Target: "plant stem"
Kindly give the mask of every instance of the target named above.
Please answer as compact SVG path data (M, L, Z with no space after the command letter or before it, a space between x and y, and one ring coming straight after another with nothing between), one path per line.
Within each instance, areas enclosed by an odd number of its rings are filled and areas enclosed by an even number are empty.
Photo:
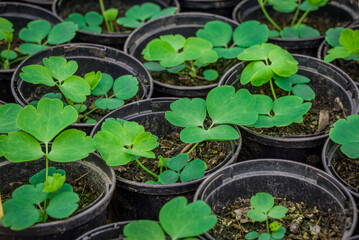
M143 165L142 164L138 159L137 156L134 155L135 160L139 165L141 167L147 172L157 179L160 177L148 169Z
M45 151L46 165L46 177L45 182L49 181L48 180L48 170L49 166L48 153L48 143L45 143Z
M188 155L198 146L199 142L197 142L187 153Z
M270 234L269 229L268 218L267 216L266 223L267 233Z
M87 114L82 115L79 119L81 119L85 117L91 113L99 108L100 107L96 107L94 108L86 113Z
M6 61L9 61L9 58L11 46L11 41L9 41L8 44L7 54Z
M270 85L272 93L274 100L278 99L277 98L276 94L274 90L272 79L270 79Z
M298 5L294 16L291 23L291 26L293 26L295 22L296 21L300 10L301 0L299 0L298 3Z
M262 10L262 11L266 17L271 23L278 31L281 31L281 29L274 21L269 15L265 8L263 0L258 0L258 2Z
M308 9L302 16L298 21L294 28L295 29L299 28L298 27L304 19L309 13L313 6L311 5Z
M107 19L105 16L105 9L104 5L103 0L99 0L101 11L104 18L105 22L108 32L112 32L111 31L108 20Z
M14 60L9 63L10 65L17 62L22 61L22 60L27 58L29 56L24 56L20 58L18 58Z
M1 192L0 194L0 220L3 216L4 215L3 211L2 202L1 196Z

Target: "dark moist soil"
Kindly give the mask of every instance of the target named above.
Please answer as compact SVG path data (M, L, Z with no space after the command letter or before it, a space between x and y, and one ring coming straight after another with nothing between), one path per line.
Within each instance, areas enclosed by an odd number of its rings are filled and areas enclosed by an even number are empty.
M278 223L286 229L286 234L284 239L296 239L300 240L307 239L341 239L341 234L340 223L337 218L341 218L329 208L327 212L318 211L317 207L310 207L302 202L299 203L290 201L284 198L275 198L275 205L280 205L285 207L289 210L284 219L277 219ZM257 231L260 233L266 232L266 226L265 222L255 222L249 218L248 219L247 213L251 208L250 203L250 199L237 199L233 204L223 209L221 213L217 214L218 220L216 226L209 232L216 240L234 240L245 239L245 235L249 232L253 231ZM275 220L270 219L269 224Z
M17 58L20 58L26 56L19 51L19 46L24 43L21 39L19 39L17 34L14 34L13 40L11 44L11 50L12 50L16 52L18 56ZM8 43L4 41L0 41L0 51L5 50L8 48ZM23 61L18 61L17 63L11 64L10 69L14 69ZM4 66L1 66L1 70L4 70L3 67ZM11 61L13 61L12 59Z
M284 127L260 128L249 128L258 133L267 135L275 137L292 136L301 136L322 133L328 133L333 124L339 119L345 117L347 111L342 104L338 98L334 101L331 99L326 98L318 94L317 93L315 99L311 101L312 105L311 109L303 116L303 123L292 123L291 125ZM319 127L319 116L321 111L328 111L329 115L329 119L328 124ZM258 94L264 94L268 96L272 97L271 91L269 85L264 85L261 90L257 88L251 93ZM287 93L275 87L276 93L278 98L287 94Z
M190 159L199 159L204 161L207 165L207 170L213 169L215 167L224 160L229 153L230 145L229 141L220 142L218 141L208 141L200 143L190 154ZM165 158L170 158L175 156L178 154L187 146L190 147L184 152L188 152L188 151L192 145L181 142L179 133L175 132L171 132L168 136L159 137L158 141L160 146L154 149L155 157L160 155ZM123 178L134 181L144 183L150 180L157 180L151 175L145 171L134 161L133 161L124 166L120 166L114 167L115 172L117 176ZM158 159L139 158L140 162L147 168L156 174L160 175L160 170L158 167Z
M357 83L359 83L359 74L358 76L359 68L359 64L355 61L348 61L340 59L336 59L335 61L331 62L331 63L335 65L341 69L346 73Z
M175 74L163 71L164 72L151 72L151 76L152 76L154 80L171 85L180 86L188 86L186 87L195 86L201 86L213 84L218 82L221 78L223 74L236 64L239 63L239 59L225 59L221 58L215 63L209 64L208 67L204 67L199 69L198 77L194 78L187 74ZM203 70L210 69L217 70L219 74L217 80L213 81L208 81L203 78ZM185 71L188 72L187 68Z
M359 193L359 159L351 159L349 158L345 155L338 149L334 155L332 164L334 168L337 173L345 183L352 187L350 189Z

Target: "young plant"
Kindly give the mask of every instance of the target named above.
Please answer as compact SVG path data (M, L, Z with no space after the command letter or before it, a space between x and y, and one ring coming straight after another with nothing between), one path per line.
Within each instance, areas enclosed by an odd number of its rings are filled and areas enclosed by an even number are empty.
M250 202L253 209L248 211L248 217L257 222L266 222L266 233L262 233L260 234L256 231L249 232L244 238L248 240L253 240L258 238L260 240L278 240L283 239L286 232L286 229L282 226L276 221L269 224L269 218L278 219L284 218L288 210L287 208L278 205L274 207L274 197L267 193L257 193L256 195L251 197Z
M163 35L149 42L146 47L142 52L146 61L156 61L154 62L148 62L144 64L147 69L151 71L165 71L176 74L185 74L198 79L204 79L208 81L215 81L218 77L218 71L211 69L207 69L203 71L203 77L199 75L199 69L207 66L208 64L216 62L218 59L218 55L216 51L214 51L211 42L198 37L192 37L186 38L179 34L174 35Z
M272 31L271 36L275 37L290 38L310 38L319 36L320 34L317 30L311 27L302 24L303 21L311 11L314 11L323 6L329 1L327 0L272 0L257 0L260 6L264 15L269 21L278 31ZM295 11L295 13L290 26L283 29L271 18L267 11L265 7L266 3L272 6L274 10L284 13L291 13ZM304 12L298 20L298 18L300 11Z
M328 50L328 55L325 56L324 60L327 62L331 62L336 59L342 59L350 61L353 60L359 64L359 30L346 29L342 28L335 28L329 29L326 33L326 38L325 38L328 43L332 48Z
M13 39L13 31L14 33L13 25L10 21L4 18L0 17L0 41L4 41L7 45L7 49L1 51L0 54L1 64L4 70L5 69L10 69L10 65L16 62L17 54L15 51L11 50L11 46Z
M183 182L189 181L203 177L207 165L201 160L197 159L189 161L189 154L197 147L200 142L211 140L223 141L230 140L234 140L240 137L236 129L228 124L247 125L254 124L257 120L258 116L258 112L255 108L257 98L249 93L247 89L242 89L235 93L234 87L230 86L222 86L213 89L209 93L206 100L198 98L193 99L183 98L170 104L171 111L165 112L165 117L171 124L184 128L180 134L181 141L189 144L193 144L192 148L185 153L180 154L169 159L158 156L159 161L160 175L154 173L141 164L138 157L152 158L156 157L152 150L159 146L156 139L150 132L145 132L144 127L134 122L125 122L122 124L115 121L107 121L103 123L101 130L94 137L97 148L101 155L108 165L113 166L126 164L133 160L157 180L148 182L152 184L169 184L177 182L179 178ZM211 122L209 127L205 127L205 121L207 117ZM162 171L163 167L167 170Z
M102 16L98 13L94 11L89 11L91 12L86 13L84 17L81 13L73 13L68 16L69 17L64 20L67 22L72 22L78 25L78 29L94 33L101 33L102 31L101 24L102 24L104 20Z
M5 122L1 127L3 132L9 135L0 135L0 156L4 156L8 160L12 162L17 163L36 160L45 157L46 164L46 168L29 179L31 184L21 186L12 193L12 199L6 201L3 205L4 211L4 215L0 220L5 227L9 227L13 230L22 230L27 228L38 222L46 222L49 216L53 218L60 219L70 216L78 207L79 198L70 185L65 183L66 177L66 173L62 170L49 167L49 161L60 162L70 162L79 160L86 157L96 149L92 138L86 136L84 132L73 129L62 131L67 127L76 121L78 116L77 112L73 107L69 106L64 107L60 100L44 98L40 100L37 109L33 106L29 105L19 111L20 108L13 105L8 105L0 106L0 112L1 122ZM14 122L14 116L16 116L16 126ZM44 144L43 148L40 143ZM15 131L18 129L22 131Z
M56 86L62 92L55 94L53 93L47 94L43 97L62 99L62 95L65 99L67 104L76 108L79 113L83 113L80 117L81 120L91 113L98 109L106 110L107 109L112 110L124 105L124 101L133 97L138 91L138 82L137 78L131 75L125 75L121 76L114 81L112 77L109 75L98 71L97 73L93 72L85 74L84 78L74 75L77 72L78 66L77 62L72 60L68 61L62 57L51 56L51 57L42 59L44 66L40 65L31 65L23 67L20 76L24 81L36 84L43 84L51 87ZM95 107L89 109L84 103L90 94L100 97L95 102ZM109 97L109 91L113 89L113 94ZM95 121L90 119L88 123L92 123ZM37 104L37 102L32 104Z
M335 122L330 130L329 135L330 139L334 142L341 145L340 149L348 158L355 159L359 158L359 115L352 115L347 117L347 119L340 119Z
M273 99L265 95L257 95L257 108L260 114L256 123L251 126L258 128L265 128L286 126L295 123L299 123L303 121L303 115L308 112L311 107L311 103L303 100L309 101L315 98L315 93L308 84L311 80L304 76L296 74L298 70L298 63L291 54L277 46L269 43L265 43L260 45L256 45L246 49L238 55L238 59L250 62L243 70L239 81L244 85L248 83L256 87L269 83L272 93ZM284 96L278 98L273 83L273 78L276 85L282 90L289 92ZM295 95L290 95L292 93Z
M131 222L124 227L125 240L166 240L166 234L174 240L178 239L197 240L199 239L195 237L203 234L208 231L217 223L217 216L211 213L211 207L202 200L198 200L187 205L187 199L184 197L176 197L164 205L161 209L159 215L159 225L157 222L149 220L140 220Z

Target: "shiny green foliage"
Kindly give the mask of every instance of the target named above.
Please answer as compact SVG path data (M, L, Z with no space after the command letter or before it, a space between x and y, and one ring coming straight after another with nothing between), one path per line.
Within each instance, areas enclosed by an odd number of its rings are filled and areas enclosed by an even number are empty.
M103 17L98 13L94 11L89 11L91 12L86 13L84 17L81 13L73 13L68 16L65 20L67 22L72 22L78 26L78 29L94 33L101 33L102 30L101 25L103 22Z

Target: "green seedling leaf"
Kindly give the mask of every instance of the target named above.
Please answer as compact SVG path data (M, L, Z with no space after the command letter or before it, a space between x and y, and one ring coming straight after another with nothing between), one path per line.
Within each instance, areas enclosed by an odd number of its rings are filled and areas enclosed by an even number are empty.
M176 172L172 170L167 170L163 172L162 172L159 177L158 181L162 184L172 184L177 182L179 177L179 173Z
M259 235L258 240L271 240L271 235L268 233L263 233Z
M3 50L2 52L1 50L1 54L0 52L2 58L5 59L9 58L7 59L11 60L16 59L17 57L17 53L11 50L7 51L9 50Z
M251 205L254 209L259 211L263 213L266 213L273 208L274 204L274 197L267 193L257 193L256 195L251 197L250 201Z
M314 11L318 10L320 6L324 6L326 3L325 1L322 5L318 6L316 6L309 4L307 0L306 0L304 1L303 1L299 8L300 8L300 10L305 12L306 11L310 9L310 11Z
M20 76L24 81L29 82L35 84L43 84L49 86L55 86L55 82L52 77L52 75L48 68L45 67L40 65L30 65L21 68L22 72L21 71Z
M317 7L325 5L328 1L329 0L306 0L308 3L309 4L313 6L317 6Z
M342 144L340 148L343 153L350 158L354 159L359 158L359 133L359 115L352 115L347 117L347 119L340 119L335 122L332 129L330 130L329 135L331 140L338 144Z
M161 12L161 7L156 4L148 2L140 5L136 5L130 8L126 13L126 17L143 22Z
M290 53L283 49L278 49L269 52L269 59L271 62L271 68L273 72L279 76L284 77L288 77L294 74L298 71L298 63Z
M12 194L12 198L14 199L21 200L25 202L29 202L33 204L39 204L46 200L46 199L50 197L48 193L44 192L43 193L44 186L45 188L44 183L36 184L36 188L34 185L24 185L16 189Z
M92 27L96 26L100 26L103 22L103 17L98 13L94 11L89 11L91 12L87 12L85 16L86 24L87 22L88 26Z
M264 43L260 45L255 45L245 49L242 53L241 53L236 57L240 60L247 61L264 60L267 60L269 57L269 53L272 51L279 49L282 49L278 46L273 44L268 43Z
M168 163L167 165L170 169L174 171L179 172L182 170L189 160L189 158L188 154L184 153L181 153L176 156L171 158Z
M237 57L242 51L243 53L244 48L234 47L230 48L227 48L229 49L223 48L214 48L213 50L217 52L219 58L229 59L233 59Z
M31 42L41 44L41 43L46 37L50 32L51 28L51 26L50 22L46 20L41 19L39 20L35 20L28 23L26 28L21 29L19 32L19 38L24 41L29 42Z
M259 222L263 222L267 220L267 218L266 214L265 214L261 211L256 209L253 209L249 210L247 214L248 214L248 217L255 221Z
M152 150L158 146L157 139L154 138L150 132L146 132L139 134L134 140L132 145L132 149L126 149L125 152L130 154L134 156L141 156L149 158L155 158L155 157L154 153L150 150Z
M92 119L87 119L86 122L86 124L95 124L98 122L96 120Z
M180 65L170 68L168 68L167 71L171 73L177 73L184 69L185 69L185 65Z
M314 99L315 97L315 93L311 87L309 85L305 84L295 84L297 85L293 86L293 94L302 98L305 100L309 101Z
M288 211L288 209L282 206L275 206L268 212L268 216L274 219L277 219L284 218L286 214ZM275 229L274 231L276 231Z
M273 102L271 98L269 96L260 94L256 94L252 96L256 97L255 98L255 104L254 109L260 114L270 114L271 111L273 106Z
M126 225L123 232L126 237L124 240L155 240L153 239L160 240L165 240L166 238L164 233L162 229L159 224L153 221L147 220L142 220L138 221L133 221Z
M257 121L258 114L253 108L255 104L255 97L250 94L248 90L244 89L239 89L236 93L234 87L230 86L221 86L211 90L207 96L206 102L208 113L211 118L213 123L218 124L230 124L245 125L249 125ZM244 101L247 104L243 104Z
M17 121L17 125L23 130L29 133L41 142L48 143L61 131L71 124L76 122L78 116L77 112L73 107L69 106L63 107L63 103L58 99L52 99L44 98L39 101L37 109L31 105L27 106L18 114Z
M181 35L179 34L175 34L177 35L162 35L161 34L160 39L168 43L177 51L184 47L185 43L186 43L186 39Z
M274 231L272 234L272 238L275 240L279 240L284 238L286 231L287 230L283 227L281 225L278 230Z
M275 221L271 223L270 224L269 226L271 231L273 232L277 231L280 227L280 226L277 221ZM283 218L285 216L284 214Z
M271 66L266 65L264 62L260 61L253 61L255 62L251 62L246 66L241 75L240 81L242 85L244 85L250 82L253 86L260 86L270 81L274 74L272 70Z
M196 127L188 127L182 130L180 134L180 138L182 142L189 143L193 143L205 141L210 140L216 140L220 141L233 140L237 139L240 137L237 131L232 127L228 125L219 125L206 130L202 128Z
M122 18L118 18L116 21L118 24L123 26L127 28L134 28L134 29L139 27L143 25L144 23L145 22L140 22L132 18L126 17L120 17Z
M180 174L180 178L182 182L188 182L197 179L202 178L207 167L205 163L201 160L197 159L194 160L189 162L185 167Z
M172 15L176 13L177 12L177 8L175 7L169 7L167 8L166 8L162 10L158 13L152 16L151 19L152 20L162 17Z
M297 4L298 0L268 0L268 3L277 11L285 13L290 13L294 11L297 7L298 3Z
M339 43L344 46L345 49L352 53L358 53L359 51L359 30L346 29L341 32L339 40Z
M78 203L76 203L80 200L77 194L73 192L64 192L62 193L57 195L52 198L46 210L47 214L52 217L55 218L60 219L65 218L69 216L78 208Z
M282 30L280 34L281 34L282 38L292 39L299 38L311 38L320 36L320 35L319 31L311 27L301 24L298 28L292 27L286 27Z
M84 78L86 82L90 85L91 90L94 90L100 81L102 77L102 73L100 71L96 72L98 73L92 72L85 74Z
M114 8L111 8L107 10L103 13L105 19L110 22L111 22L115 21L118 15L118 9Z
M248 232L250 233L246 234L245 239L250 240L254 240L258 238L259 237L259 233L255 231L251 231L253 232Z
M213 47L227 47L227 46L230 41L232 37L232 27L227 23L217 20L213 21L210 21L205 24L203 29L199 29L196 33L196 36L207 40L212 43Z
M137 94L139 87L138 88L139 83L137 79L137 78L132 75L123 75L115 80L113 87L114 95L118 98L122 100L126 100L131 98L135 96Z
M54 45L66 43L74 38L77 30L77 25L71 22L61 22L63 23L56 24L51 30L48 36L48 42L50 45Z
M160 211L159 215L159 219L162 227L167 234L174 239L185 238L200 235L206 232L210 229L215 225L217 221L217 217L211 214L211 208L204 202L200 200L194 202L187 205L187 199L184 197L178 197L173 199L164 205Z
M66 180L66 177L58 173L54 173L53 176L49 176L47 181L45 182L45 186L43 190L44 193L54 193L60 189L62 187Z
M332 62L334 60L340 58L338 59L343 59L349 57L352 53L346 49L342 46L337 46L339 47L332 48L328 50L328 54L325 56L324 61L328 62Z
M36 185L40 183L44 183L46 180L46 169L43 169L38 173L32 176L29 180L29 181L32 185ZM55 167L49 167L48 170L48 176L53 176L53 174L57 173L63 176L66 174L65 171L60 169L56 169Z
M148 62L144 63L144 65L145 66L147 70L152 71L163 71L167 69L168 68L166 68L162 66L161 65L160 63L156 62Z
M278 31L274 30L270 30L269 33L269 37L280 37L280 33Z
M101 109L107 110L105 109L113 110L123 106L124 105L124 101L120 99L116 99L112 98L113 99L107 98L100 98L95 101L95 105Z
M75 102L83 102L86 100L86 96L90 95L91 93L90 85L82 78L78 76L72 75L74 76L71 76L65 80L64 80L63 84L59 86L59 88L64 95L71 100Z
M78 13L72 13L64 20L67 21L72 22L78 26L78 29L82 29L86 27L87 22L85 18L82 14Z
M96 149L92 138L86 135L86 133L75 129L71 129L63 132L58 136L54 140L51 148L51 152L48 155L49 159L56 162L69 162L79 160L85 158L92 152Z
M110 89L112 89L114 81L111 75L104 73L102 73L102 76L100 81L95 88L96 89L93 89L91 93L92 95L99 96L107 94Z
M310 79L302 75L296 74L294 74L288 77L281 77L277 75L274 75L273 77L277 86L286 91L293 91L292 86L296 84L302 84L309 83L310 81Z
M10 21L4 18L0 17L0 32L8 33L9 32L14 32L13 25Z
M64 20L67 21L72 22L77 25L79 29L90 32L97 33L101 33L102 30L100 26L103 22L103 17L98 13L94 11L90 11L84 16L78 13L74 13L70 14L68 18Z
M48 46L44 45L40 45L33 43L24 43L19 46L19 51L24 54L27 55L32 55L36 53L45 49L49 48Z
M252 21L247 21L239 25L235 30L233 34L233 39L237 46L244 48L249 47L255 45L264 43L268 41L269 34L269 30L267 26L257 21L251 20Z
M212 69L206 69L203 73L203 75L205 79L205 80L209 81L213 81L217 79L219 75L217 71Z
M76 61L70 60L72 61L67 61L67 59L62 57L52 56L51 57L43 59L44 66L48 69L52 76L54 78L60 82L61 83L65 80L72 76L77 71L78 67L78 65Z
M62 94L60 93L55 93L49 92L51 93L47 93L42 96L42 98L57 99L61 100L62 98Z
M86 111L87 110L87 106L83 104L75 104L71 106L74 107L78 113L82 113Z
M341 33L345 28L339 27L335 28L330 28L325 34L325 39L328 44L332 47L335 47L342 46L339 41L339 40Z
M19 130L19 128L16 124L16 120L18 113L23 109L20 105L12 103L8 103L10 104L0 105L0 133L7 133L14 132Z

